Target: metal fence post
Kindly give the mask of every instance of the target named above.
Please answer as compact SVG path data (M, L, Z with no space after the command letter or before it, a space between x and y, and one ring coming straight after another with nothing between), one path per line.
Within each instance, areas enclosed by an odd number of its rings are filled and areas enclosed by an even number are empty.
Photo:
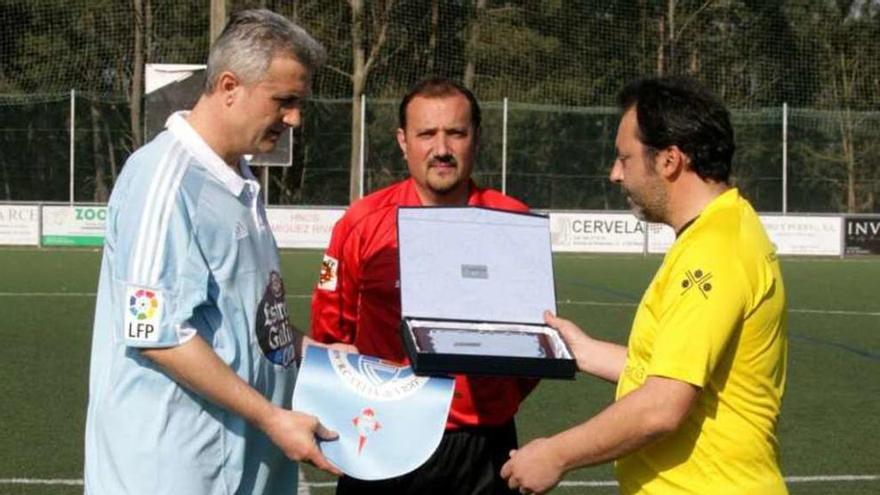
M70 123L69 152L69 165L70 171L69 176L69 201L71 205L74 203L74 197L75 187L74 189L75 171L74 167L75 165L75 89L70 89Z
M508 99L506 96L503 100L503 114L502 137L502 156L501 187L502 194L507 194L506 181L507 183L507 147L508 125Z
M784 101L782 109L782 213L787 215L787 195L788 185L787 162L788 158L787 153L788 114L788 105Z

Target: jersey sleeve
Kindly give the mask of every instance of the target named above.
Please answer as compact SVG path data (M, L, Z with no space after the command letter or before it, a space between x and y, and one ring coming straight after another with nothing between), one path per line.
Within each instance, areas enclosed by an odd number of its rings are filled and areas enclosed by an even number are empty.
M750 289L734 251L709 243L691 245L675 262L668 273L670 278L665 285L653 355L646 371L648 375L660 376L684 381L700 387L705 386L714 371L721 361L726 349L738 337L750 298Z
M164 190L157 189L152 196L148 193L142 201L129 198L116 210L111 219L118 228L116 248L119 254L115 271L116 327L122 330L119 336L128 347L171 347L183 344L196 334L195 328L189 322L195 308L208 300L209 267L196 241L195 229L179 187L176 187L173 181L176 178L179 186L180 175L173 178L171 186Z
M359 240L352 230L346 214L334 226L329 246L323 257L318 281L313 291L311 319L311 336L317 341L325 343L342 342L352 344L355 338L357 315L357 283L359 267Z

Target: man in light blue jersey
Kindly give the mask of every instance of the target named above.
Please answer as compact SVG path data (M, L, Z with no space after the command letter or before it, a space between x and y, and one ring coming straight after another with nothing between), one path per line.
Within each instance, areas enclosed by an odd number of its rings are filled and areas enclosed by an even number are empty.
M266 9L236 13L210 50L205 90L192 111L171 115L166 130L129 158L109 201L106 238L95 314L85 446L85 492L89 494L229 494L296 493L298 461L306 461L338 475L338 470L323 457L315 441L335 438L316 418L285 409L291 398L296 370L306 339L290 327L276 245L268 226L258 184L242 157L246 154L271 151L286 128L299 125L301 104L309 91L311 74L325 59L324 48L298 26Z

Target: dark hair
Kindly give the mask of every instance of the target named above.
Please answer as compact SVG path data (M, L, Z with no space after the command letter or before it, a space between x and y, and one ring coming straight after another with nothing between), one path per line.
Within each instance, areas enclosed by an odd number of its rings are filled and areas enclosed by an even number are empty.
M692 170L702 179L727 182L731 171L732 158L735 150L734 135L728 111L721 102L694 80L682 77L662 77L635 81L627 85L618 96L619 106L625 111L635 106L640 141L647 146L652 154L674 144L690 158Z
M471 120L475 131L480 129L481 121L481 112L479 104L473 93L467 88L461 84L449 79L438 77L432 77L421 81L412 87L402 100L399 106L399 126L402 130L406 128L406 110L408 105L413 98L417 96L428 98L434 98L451 96L457 93L465 96L470 104Z

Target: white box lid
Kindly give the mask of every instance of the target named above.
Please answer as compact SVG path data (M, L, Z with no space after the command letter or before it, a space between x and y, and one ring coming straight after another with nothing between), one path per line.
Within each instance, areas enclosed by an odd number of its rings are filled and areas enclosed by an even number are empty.
M400 267L401 310L404 317L543 324L543 310L557 311L548 216L510 212L479 207L401 207L398 211L398 236Z

